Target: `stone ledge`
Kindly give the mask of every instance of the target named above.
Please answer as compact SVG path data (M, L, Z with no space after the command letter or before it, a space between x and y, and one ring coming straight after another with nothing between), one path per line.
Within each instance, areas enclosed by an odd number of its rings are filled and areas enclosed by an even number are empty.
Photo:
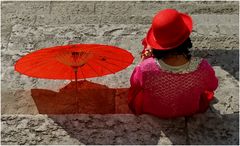
M239 114L237 113L222 115L218 115L211 113L207 113L209 114L200 115L196 115L189 119L188 126L189 137L190 143L196 145L200 144L203 145L238 145L239 143Z
M136 116L129 114L101 115L86 115L88 114L73 115L2 115L1 119L2 133L2 144L154 144L187 144L187 140L191 144L206 144L208 145L213 144L217 145L222 144L227 144L236 145L239 143L238 130L238 121L239 113L222 115L206 112L208 113L195 115L189 118L187 125L187 132L185 129L185 122L184 118L181 118L169 120L164 120L153 116L147 115Z
M72 15L82 13L83 15L96 14L113 14L111 15L126 14L130 15L133 14L142 15L155 13L159 10L165 8L175 8L181 11L186 12L193 14L200 14L204 13L213 14L238 14L238 10L239 10L237 1L233 2L227 1L228 2L212 1L213 2L207 1L203 2L197 1L181 1L183 2L178 1L174 2L174 1L127 1L121 2L113 1L115 2L110 1L106 2L100 1L96 2L92 1L88 2L78 1L66 2L62 1L58 2L31 2L2 2L3 12L23 14L40 14L44 13L49 14L58 13L62 14L65 13Z
M128 114L106 115L38 115L34 116L28 115L2 115L2 144L155 144L186 144L186 136L184 132L184 119L180 118L171 120L162 120L148 115L136 116Z
M12 13L6 13L8 14L2 16L2 20L1 22L3 26L6 25L11 25L20 24L33 26L44 25L58 25L79 24L146 24L150 25L154 14L144 15L136 15L132 14L127 15L125 14L119 15L113 16L115 15L81 15L83 14L69 16L69 15L65 13L61 15L57 14L45 14L33 15L23 14L19 15ZM215 14L194 14L192 15L191 15L195 24L212 25L216 24L231 25L233 24L238 25L238 15L234 14L221 14L223 15Z
M140 42L133 45L140 47L141 45L141 40L146 34L150 25L118 25L114 24L108 25L99 25L97 24L93 25L79 24L59 26L54 25L48 26L31 26L18 24L10 28L5 26L2 32L6 34L2 36L2 40L3 47L0 51L8 51L4 49L15 51L19 51L19 48L24 48L26 49L34 47L34 49L47 47L49 46L62 45L70 43L107 43L110 45L116 45L125 48L127 48L135 42ZM219 49L228 47L229 48L238 48L238 25L234 24L228 25L221 24L215 25L202 25L198 24L194 26L193 32L191 35L193 42L196 42L195 46L199 48Z

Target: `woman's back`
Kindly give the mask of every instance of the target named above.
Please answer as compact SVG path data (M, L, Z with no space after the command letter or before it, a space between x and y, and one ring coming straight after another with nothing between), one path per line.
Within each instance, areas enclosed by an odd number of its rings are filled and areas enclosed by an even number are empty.
M162 117L174 117L181 116L190 115L198 111L200 107L199 106L200 98L204 91L210 90L214 91L217 86L217 80L211 67L206 60L198 58L192 58L189 63L179 66L175 67L167 65L163 61L159 61L154 58L150 58L143 61L140 65L136 67L135 71L132 76L131 81L134 85L134 82L139 82L139 86L141 86L142 90L138 98L142 98L143 102L142 107L142 113L148 113Z

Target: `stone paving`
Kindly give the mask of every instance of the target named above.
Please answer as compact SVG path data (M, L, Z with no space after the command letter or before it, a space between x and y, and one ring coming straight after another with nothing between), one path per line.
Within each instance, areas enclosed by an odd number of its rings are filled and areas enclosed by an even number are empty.
M189 2L167 2L161 1L149 2L145 1L111 2L83 2L79 1L71 2L13 2L7 1L1 3L1 104L1 128L1 144L154 144L224 144L239 145L239 139L239 26L239 2ZM193 44L192 54L206 58L213 65L220 84L215 94L216 99L212 104L210 109L204 114L195 115L187 119L181 118L166 120L147 115L136 116L130 113L126 114L66 114L40 114L31 95L31 89L48 89L56 92L70 82L30 78L14 71L14 65L17 60L28 53L38 49L52 46L79 43L98 43L118 46L131 52L135 58L133 64L126 69L115 74L97 78L88 79L89 81L104 85L114 89L129 87L129 78L135 65L140 61L139 54L142 48L141 40L145 35L151 23L152 16L159 10L165 8L174 8L192 15L194 22L194 27L191 36Z

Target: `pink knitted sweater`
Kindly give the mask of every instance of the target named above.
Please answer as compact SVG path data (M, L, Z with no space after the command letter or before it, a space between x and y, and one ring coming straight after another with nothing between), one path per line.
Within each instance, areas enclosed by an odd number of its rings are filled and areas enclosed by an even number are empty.
M217 88L218 84L218 80L213 69L205 59L201 59L194 70L183 72L174 73L163 69L155 58L148 58L139 64L134 70L131 77L130 81L131 85L128 96L129 106L132 111L137 114L144 114L142 113L152 114L164 118L168 118L191 115L198 112L203 112L207 110L209 103L212 99L214 94L213 91Z

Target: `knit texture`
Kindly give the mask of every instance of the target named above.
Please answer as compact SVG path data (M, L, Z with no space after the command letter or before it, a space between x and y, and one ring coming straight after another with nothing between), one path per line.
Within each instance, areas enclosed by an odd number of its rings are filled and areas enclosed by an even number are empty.
M167 118L190 115L199 112L204 112L207 108L209 104L213 97L213 91L217 88L218 84L218 80L213 69L205 59L202 59L198 64L196 69L190 72L178 73L173 73L162 69L156 62L154 58L148 58L135 68L132 75L130 80L131 86L128 97L129 101L130 108L137 114L147 113L155 115L160 117Z

